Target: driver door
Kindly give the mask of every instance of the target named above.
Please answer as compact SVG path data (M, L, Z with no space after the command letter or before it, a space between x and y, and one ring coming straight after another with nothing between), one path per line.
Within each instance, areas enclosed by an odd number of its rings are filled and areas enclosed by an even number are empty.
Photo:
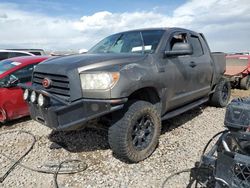
M193 71L192 60L192 56L190 55L177 55L173 56L170 56L165 58L166 73L166 77L168 77L171 73L172 77L172 80L170 84L169 81L166 81L167 87L170 90L168 95L169 101L167 102L168 110L174 109L180 106L182 106L186 104L191 102L194 98L192 94L194 89L193 77L195 77L195 72ZM171 51L175 43L188 43L188 32L176 32L171 35L166 48L167 50Z

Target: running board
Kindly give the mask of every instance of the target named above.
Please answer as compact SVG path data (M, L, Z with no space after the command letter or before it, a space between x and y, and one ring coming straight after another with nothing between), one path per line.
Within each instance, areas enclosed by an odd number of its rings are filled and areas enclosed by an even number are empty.
M169 119L176 116L181 114L198 106L208 101L210 99L208 98L203 98L199 100L186 105L182 107L172 111L166 113L161 119L164 120Z

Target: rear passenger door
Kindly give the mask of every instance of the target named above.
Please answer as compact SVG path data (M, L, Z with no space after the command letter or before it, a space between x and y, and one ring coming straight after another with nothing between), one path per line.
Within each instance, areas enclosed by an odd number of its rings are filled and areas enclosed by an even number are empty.
M210 90L211 83L213 72L211 59L209 51L206 46L205 42L204 41L200 35L195 33L190 33L188 36L188 41L191 45L193 49L193 55L192 53L191 57L190 68L191 66L190 72L191 76L190 79L192 79L193 95L195 98L199 98L204 96L208 94Z

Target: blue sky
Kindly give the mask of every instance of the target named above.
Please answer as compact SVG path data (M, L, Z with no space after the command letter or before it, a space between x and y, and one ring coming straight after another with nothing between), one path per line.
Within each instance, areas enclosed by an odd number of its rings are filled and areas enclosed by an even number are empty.
M79 0L64 1L56 0L0 0L0 49L9 48L42 48L46 50L71 50L88 49L101 39L113 33L133 29L155 27L181 27L204 33L212 50L217 51L231 52L250 51L250 40L249 36L250 26L250 5L249 0L208 0L204 1L198 0L128 0L124 1L112 0L104 0L106 1L94 0L87 1Z
M18 0L1 0L0 2L5 3L12 3L17 5L20 10L35 12L53 16L60 16L73 18L77 18L83 15L90 15L96 12L105 11L109 11L115 13L127 12L142 11L150 11L155 8L159 12L167 14L171 14L175 8L176 8L180 5L186 1L184 0L142 0L125 0L127 1L111 0L104 1L96 0L91 0L87 1L81 0L71 0L66 1L54 0L24 0L26 1Z

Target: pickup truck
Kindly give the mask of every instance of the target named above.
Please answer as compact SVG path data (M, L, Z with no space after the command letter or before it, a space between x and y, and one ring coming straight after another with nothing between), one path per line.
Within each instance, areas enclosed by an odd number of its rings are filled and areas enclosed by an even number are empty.
M129 162L138 162L150 156L157 146L161 130L161 120L168 119L207 102L217 107L223 107L227 105L231 92L230 84L223 76L225 69L225 53L211 53L203 34L180 28L152 28L150 29L134 30L115 34L107 37L98 43L85 54L67 56L54 58L36 66L33 73L32 86L24 86L24 98L29 104L30 113L33 119L55 130L61 131L81 129L88 125L89 121L96 119L104 120L110 123L108 138L111 149L120 158Z

